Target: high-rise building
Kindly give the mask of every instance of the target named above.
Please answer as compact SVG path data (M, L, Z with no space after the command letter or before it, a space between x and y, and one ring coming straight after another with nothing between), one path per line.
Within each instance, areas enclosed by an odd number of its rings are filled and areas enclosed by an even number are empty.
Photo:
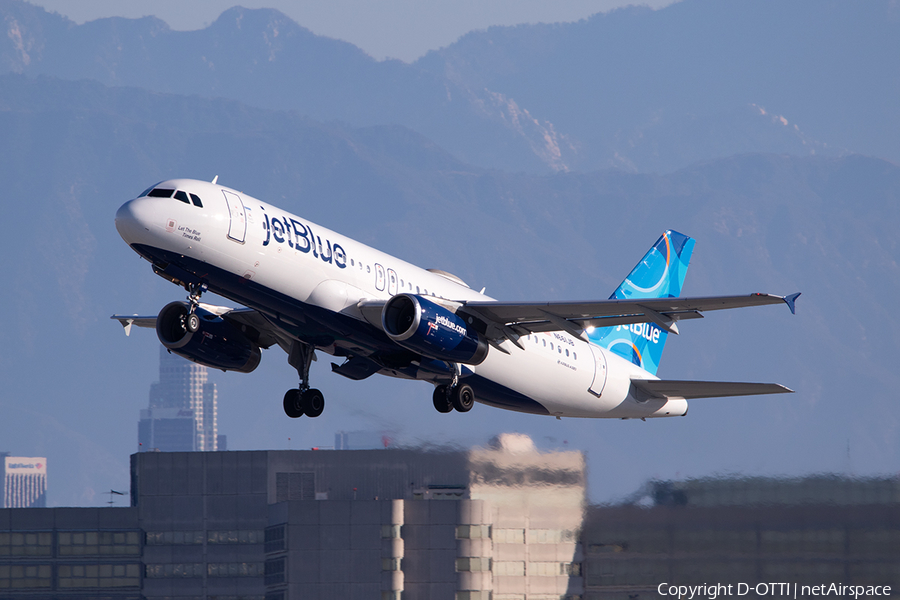
M41 508L46 506L47 475L46 458L40 457L16 457L5 455L3 459L4 470L3 477L3 508Z
M219 436L217 428L217 390L215 384L208 382L208 371L207 367L188 361L177 355L170 353L160 345L160 367L159 381L151 385L148 409L142 410L138 431L139 451L218 451L220 441L224 441L224 436Z

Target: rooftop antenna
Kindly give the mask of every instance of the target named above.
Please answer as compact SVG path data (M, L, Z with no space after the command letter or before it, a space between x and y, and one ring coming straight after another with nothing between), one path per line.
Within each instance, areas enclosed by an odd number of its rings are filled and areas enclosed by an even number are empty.
M217 184L218 176L217 174L212 181L211 183L213 184Z
M111 489L108 493L110 498L107 504L112 507L114 503L113 496L114 495L124 496L128 494L121 492Z

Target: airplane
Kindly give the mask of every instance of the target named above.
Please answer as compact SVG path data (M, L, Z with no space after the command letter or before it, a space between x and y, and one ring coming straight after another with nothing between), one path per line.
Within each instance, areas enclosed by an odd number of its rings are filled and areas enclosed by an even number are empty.
M310 366L318 350L343 361L331 363L333 372L356 381L377 374L432 383L432 404L440 413L468 412L476 402L513 411L560 417L639 419L687 415L689 399L793 392L780 384L706 381L662 380L656 374L667 335L679 333L678 322L702 317L705 311L785 303L794 314L798 293L785 296L758 293L716 297L679 297L695 240L670 229L663 234L607 300L582 302L501 302L472 289L458 277L442 270L420 268L217 182L218 176L211 182L177 178L155 184L117 210L114 224L125 242L152 265L153 272L188 291L187 300L170 302L155 316L113 315L129 335L132 326L155 328L159 340L169 351L210 368L249 373L260 364L262 349L280 346L299 375L299 386L284 393L283 408L288 417L317 417L324 411L324 394L310 385ZM206 291L227 298L245 308L217 306L199 302Z

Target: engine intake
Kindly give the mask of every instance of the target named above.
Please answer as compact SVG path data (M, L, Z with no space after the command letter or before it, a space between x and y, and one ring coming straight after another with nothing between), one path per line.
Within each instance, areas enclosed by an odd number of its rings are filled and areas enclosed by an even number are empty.
M169 350L189 360L202 365L227 371L252 372L260 364L261 354L259 346L244 335L238 328L219 316L200 307L195 310L200 322L199 330L192 333L184 326L189 310L188 303L175 301L165 306L159 313L156 323L156 329L159 340Z
M410 294L401 294L393 297L385 305L382 311L382 326L389 337L403 347L434 359L476 365L481 363L487 355L489 347L483 336L466 323L463 319L447 309L423 297Z

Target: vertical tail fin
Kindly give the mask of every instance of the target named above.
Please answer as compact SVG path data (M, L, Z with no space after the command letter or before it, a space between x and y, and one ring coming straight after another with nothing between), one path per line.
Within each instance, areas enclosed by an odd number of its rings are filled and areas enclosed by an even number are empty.
M694 239L669 229L660 238L613 293L610 299L627 299L679 297L694 245ZM625 358L652 374L656 374L668 333L653 323L636 323L638 324L599 328L588 334L592 342Z

